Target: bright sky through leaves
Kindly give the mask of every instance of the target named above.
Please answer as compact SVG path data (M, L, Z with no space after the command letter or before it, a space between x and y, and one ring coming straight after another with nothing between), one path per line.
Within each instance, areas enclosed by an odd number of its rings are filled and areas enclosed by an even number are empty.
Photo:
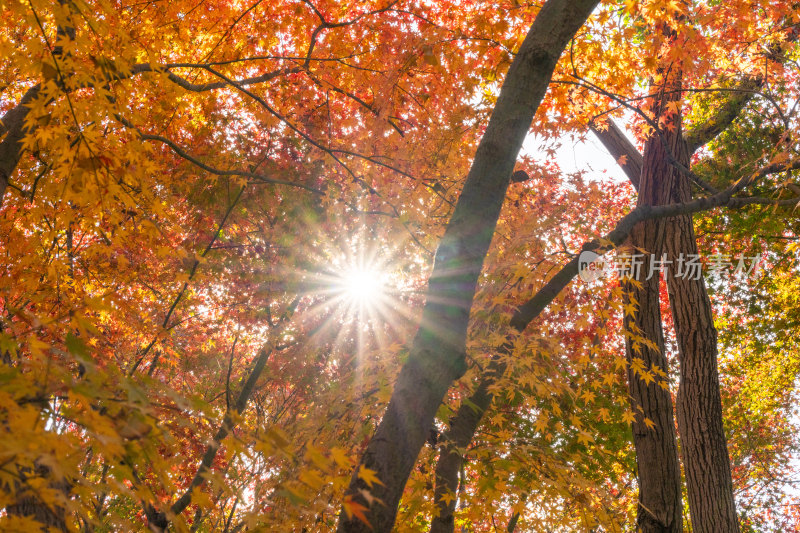
M693 215L701 254L762 255L766 264L759 278L711 285L719 347L722 410L743 530L800 531L799 469L800 283L796 267L800 244L800 103L800 8L796 2L744 1L603 0L564 49L547 52L559 59L517 158L491 240L463 330L436 309L422 318L425 303L448 308L450 295L429 289L435 254L452 219L469 235L491 197L453 216L511 66L545 4L575 7L585 1L355 0L112 2L104 0L3 0L0 53L0 423L0 531L162 531L244 531L334 531L340 511L366 521L394 505L381 491L398 480L406 482L395 524L399 531L428 531L443 502L458 502L454 524L470 531L538 531L622 531L634 528L640 506L631 425L643 421L626 388L630 371L645 384L679 389L679 360L666 291L661 314L671 350L664 376L625 358L623 317L634 310L614 276L570 283L554 298L549 284L586 242L607 234L636 206L637 197L618 157L610 155L588 126L613 121L640 153L658 127L668 132L680 114L682 131L706 143L689 163L693 175L720 191L751 173L759 178L739 192L743 205ZM429 443L402 453L417 460L410 474L360 462L396 390L437 398L447 388L433 423L419 424ZM464 377L432 388L426 379L405 388L395 386L406 364L433 360L412 350L420 327L431 337L467 336L453 355ZM461 407L481 420L457 448L462 465L450 490L436 492L440 448ZM651 113L652 85L666 61L681 69L683 86L663 117ZM544 307L520 333L511 323L523 304L534 299ZM472 261L473 247L457 246L453 272ZM398 438L381 440L408 447L410 431L402 424ZM673 47L660 29L674 26L680 42ZM731 103L739 102L733 123L724 121ZM692 197L708 197L710 190L695 184Z

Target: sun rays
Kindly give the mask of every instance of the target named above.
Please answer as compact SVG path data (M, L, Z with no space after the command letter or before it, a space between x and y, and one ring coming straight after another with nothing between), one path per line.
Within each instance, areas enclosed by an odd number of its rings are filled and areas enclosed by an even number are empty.
M316 227L316 234L307 251L307 268L293 275L301 278L302 291L309 304L304 314L307 322L314 325L309 329L312 338L339 353L343 360L356 356L360 359L369 353L381 353L389 346L406 341L411 327L416 321L414 309L420 282L421 265L409 257L407 241L375 236L375 229L357 228L352 233L332 236Z

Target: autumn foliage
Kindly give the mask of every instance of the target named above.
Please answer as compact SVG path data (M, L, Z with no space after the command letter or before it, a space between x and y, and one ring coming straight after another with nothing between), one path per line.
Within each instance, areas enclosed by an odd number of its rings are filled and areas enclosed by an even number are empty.
M443 323L420 322L432 299L428 279L507 74L545 2L497 1L338 0L157 2L2 0L0 35L0 528L4 531L330 531L348 519L369 525L383 507L384 474L362 460L412 352L418 329L449 339ZM534 316L519 314L587 245L617 257L627 250L615 231L637 207L637 185L624 176L629 156L619 157L609 173L568 164L595 136L620 126L634 152L682 122L684 137L693 145L691 209L700 255L761 256L761 267L752 275L707 277L719 342L719 377L734 493L742 532L799 529L796 454L800 445L796 407L800 361L798 121L800 8L789 1L601 1L567 44L550 78L510 180L471 303L460 377L447 390L397 506L396 531L427 531L448 505L462 531L631 531L640 510L632 424L653 425L629 399L627 375L677 394L680 372L667 292L661 294L668 368L652 368L625 356L625 338L637 346L649 344L624 324L638 307L616 275L585 282L571 275ZM451 424L479 391L487 401L465 446L448 448ZM658 113L652 91L679 64L682 80L676 96ZM437 488L436 467L446 452L458 455L457 487Z

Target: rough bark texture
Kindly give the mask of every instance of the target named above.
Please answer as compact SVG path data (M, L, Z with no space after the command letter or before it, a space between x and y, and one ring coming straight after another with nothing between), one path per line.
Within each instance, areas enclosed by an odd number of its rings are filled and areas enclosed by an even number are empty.
M359 467L374 470L383 484L370 488L354 473L348 492L353 498L360 498L360 489L369 490L386 505L372 505L367 514L370 526L354 517L348 518L344 510L340 514L338 531L390 531L394 523L398 504L409 475L432 424L436 412L450 386L465 370L465 341L469 314L479 274L492 237L517 156L536 110L544 95L554 68L564 48L597 4L598 0L548 0L543 6L510 67L485 133L480 143L460 197L441 243L437 251L420 328L412 344L408 360L401 370L385 414L363 455Z
M697 279L675 276L678 258L698 254L691 215L686 214L656 222L644 222L641 227L651 224L648 237L650 241L661 239L671 265L666 275L680 358L680 383L677 401L677 416L693 531L701 532L739 532L722 415L717 364L717 334L713 324L713 313L702 276ZM731 124L750 96L744 94L730 98L711 121L682 138L680 116L673 117L674 130L665 129L649 140L645 148L643 173L641 178L639 205L682 204L691 200L690 178L670 163L668 154L684 168L690 168L690 153ZM646 496L643 476L653 476L657 480L663 467L658 463L643 465L637 444L640 480L640 498L653 498L658 495ZM658 283L646 288L650 296L638 295L648 302L658 293ZM669 94L677 96L680 85L677 77ZM662 248L651 250L649 246L635 243L660 256ZM653 340L661 337L660 324L657 333L651 333ZM649 507L643 499L641 505ZM660 246L653 241L650 246ZM745 84L758 82L747 80Z
M733 533L739 531L734 498L729 456L724 432L717 362L717 333L713 323L713 313L703 277L693 279L668 275L668 288L680 359L680 383L677 400L677 416L693 531L700 533ZM682 253L684 257L698 253L691 215L668 219L666 247L669 259L675 262ZM690 198L690 185L687 177L677 173L673 189L674 203L680 203Z
M735 507L729 458L723 424L717 364L717 333L713 324L713 312L702 276L676 276L679 258L698 254L691 215L684 215L663 220L664 249L671 264L666 276L680 357L680 382L677 400L677 416L692 527L696 532L739 532ZM696 147L699 139L710 139L733 120L746 99L742 97L730 101L703 135L695 134L688 140L681 135L681 117L679 112L667 119L671 124L655 134L646 144L639 202L647 202L651 205L679 204L691 201L691 185L688 176L671 163L670 159L687 169L690 165L690 150ZM663 109L668 99L677 99L681 88L680 75L677 71L659 106ZM648 290L657 292L657 285Z
M648 384L629 367L628 374L628 389L636 419L632 426L637 462L639 490L639 506L637 514L637 530L645 532L682 532L681 482L672 403L669 390L662 387L658 376ZM638 287L632 283L625 283L628 303L633 300L637 305L634 316L626 316L625 327L628 332L654 343L657 349L646 345L630 335L626 337L626 355L630 364L634 358L641 358L645 369L651 372L654 366L666 372L668 363L664 354L664 343L660 310L659 277L657 271L649 279L651 254L660 257L664 246L665 224L663 220L649 220L639 224L633 231L629 242L634 247L645 250L638 276L633 268L633 277L642 284ZM646 146L638 201L638 205L658 205L666 203L663 184L668 194L673 171L664 154L664 148L659 139L651 139ZM679 130L671 137L671 141L680 140ZM655 425L649 428L644 419L649 419Z

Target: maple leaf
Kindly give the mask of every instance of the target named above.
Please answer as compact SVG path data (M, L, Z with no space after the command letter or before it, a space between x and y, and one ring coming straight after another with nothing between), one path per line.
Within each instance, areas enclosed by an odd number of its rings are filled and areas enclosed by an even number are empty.
M584 431L580 431L578 434L577 439L578 437L578 442L584 445L587 445L593 442L594 442L594 438L588 433Z
M338 466L344 468L348 468L354 464L352 460L346 452L346 451L341 448L337 447L333 447L330 451L330 455Z
M371 489L375 483L383 486L384 485L377 476L377 472L368 468L363 465L361 465L358 472L358 478L363 480Z
M368 509L367 507L353 500L352 496L349 495L344 497L343 508L348 518L352 518L354 516L371 529L373 529L365 514Z
M587 404L594 402L596 395L592 392L588 390L584 390L581 396Z
M440 501L444 502L447 506L448 505L457 498L456 497L455 495L452 491L449 490L440 496Z

